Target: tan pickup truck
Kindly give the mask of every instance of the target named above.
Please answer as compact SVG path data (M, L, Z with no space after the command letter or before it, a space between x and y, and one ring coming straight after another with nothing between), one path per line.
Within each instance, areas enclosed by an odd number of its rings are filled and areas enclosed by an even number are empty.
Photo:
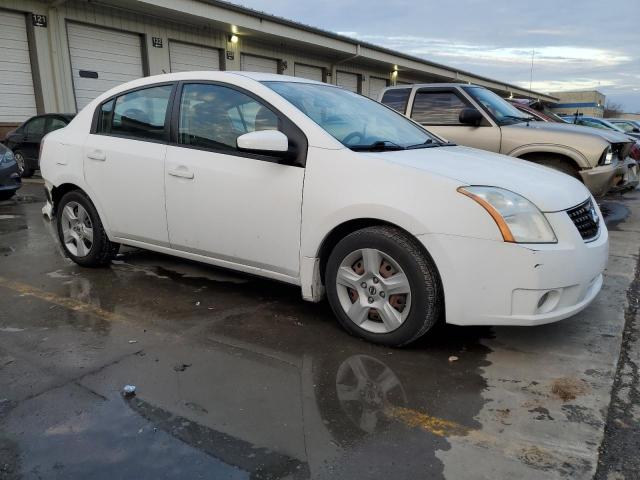
M483 87L464 84L418 84L386 88L380 95L381 102L405 115L439 136L458 144L504 154L549 166L582 180L595 197L604 195L619 179L624 172L623 164L633 144L626 136L612 132L603 136L601 131L597 134L567 124L535 122L496 94Z

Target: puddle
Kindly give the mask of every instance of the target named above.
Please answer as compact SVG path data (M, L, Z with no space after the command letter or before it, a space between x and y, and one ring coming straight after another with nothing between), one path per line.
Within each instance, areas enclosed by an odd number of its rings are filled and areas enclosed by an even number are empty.
M625 221L629 217L631 213L627 206L621 203L612 201L602 201L600 208L605 218L606 225L609 230L617 230L617 226Z

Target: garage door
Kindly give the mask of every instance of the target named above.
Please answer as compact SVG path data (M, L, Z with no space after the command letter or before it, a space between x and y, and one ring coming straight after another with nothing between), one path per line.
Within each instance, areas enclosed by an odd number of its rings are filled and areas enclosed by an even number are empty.
M246 71L260 72L267 73L271 73L278 74L278 60L276 59L267 58L250 55L242 54L241 57L241 70Z
M28 45L25 16L0 10L0 50L2 54L0 65L0 122L19 123L36 114L36 105Z
M375 77L369 77L369 97L375 100L378 100L379 94L389 85L386 79L379 78Z
M213 48L181 43L172 41L169 43L170 67L171 72L197 71L210 70L220 70L220 55L219 50Z
M354 92L358 93L358 88L359 78L357 74L350 73L338 71L336 72L337 76L336 83L337 85Z
M128 81L143 77L141 39L139 35L101 28L70 23L67 28L73 80L77 109L80 110L92 100L109 89Z
M323 68L319 67L296 63L294 70L294 76L298 77L317 81L322 82L323 80Z

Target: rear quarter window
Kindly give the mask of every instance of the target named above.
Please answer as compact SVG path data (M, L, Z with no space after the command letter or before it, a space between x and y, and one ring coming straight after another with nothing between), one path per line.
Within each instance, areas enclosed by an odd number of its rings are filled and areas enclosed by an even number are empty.
M410 88L405 88L401 89L395 89L387 90L383 95L381 102L382 103L399 112L403 114L405 113L409 97L411 90Z

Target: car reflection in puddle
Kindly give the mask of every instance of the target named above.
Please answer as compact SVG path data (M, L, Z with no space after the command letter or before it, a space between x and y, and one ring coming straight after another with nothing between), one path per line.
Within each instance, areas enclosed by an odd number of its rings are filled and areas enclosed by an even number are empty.
M403 407L407 405L407 397L400 381L393 371L382 362L372 357L365 355L354 355L343 362L338 369L336 379L336 392L342 410L355 426L367 434L374 433L381 422L388 421L387 414L390 406Z

